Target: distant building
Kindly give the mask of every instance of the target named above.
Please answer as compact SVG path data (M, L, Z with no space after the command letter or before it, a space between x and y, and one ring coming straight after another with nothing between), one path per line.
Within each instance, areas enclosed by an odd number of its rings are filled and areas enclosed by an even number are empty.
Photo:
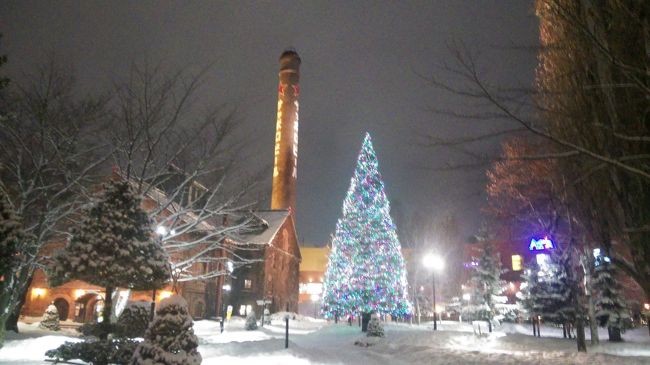
M328 246L316 247L301 246L300 249L302 260L300 264L299 283L299 313L304 315L315 316L319 311L322 298L323 288L323 280L325 273L327 267L330 249Z

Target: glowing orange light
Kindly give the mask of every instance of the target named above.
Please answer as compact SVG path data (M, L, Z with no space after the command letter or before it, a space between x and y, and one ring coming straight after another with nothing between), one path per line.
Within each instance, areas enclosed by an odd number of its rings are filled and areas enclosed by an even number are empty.
M33 288L31 293L32 297L33 298L37 298L44 297L46 293L46 289L42 288Z
M163 290L165 291L161 291L159 295L159 300L162 300L172 296L173 293L171 291Z
M81 297L86 294L86 291L82 289L77 289L74 291L74 295L75 299L79 299Z

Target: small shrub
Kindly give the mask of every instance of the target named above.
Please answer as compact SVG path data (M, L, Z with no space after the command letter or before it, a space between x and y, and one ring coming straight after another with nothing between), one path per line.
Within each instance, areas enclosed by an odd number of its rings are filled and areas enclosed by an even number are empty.
M384 337L384 332L383 327L381 323L377 314L372 314L371 318L368 324L367 331L367 336L370 337Z
M119 317L115 326L115 330L114 334L119 337L132 338L144 338L145 332L149 325L150 319L151 304L148 302L141 301L139 302L129 302Z
M76 329L84 336L87 337L93 337L100 338L108 329L110 334L115 331L115 325L111 324L108 328L100 323L92 322L88 322Z
M131 365L201 365L202 358L198 351L198 339L194 333L192 319L188 312L186 301L177 294L163 300L157 308L156 313L145 334L144 341L140 343L134 353L131 361Z
M47 308L43 316L43 318L39 325L39 328L51 330L56 331L60 330L59 315L57 308L51 303Z
M87 340L83 342L67 342L55 349L49 350L45 353L46 357L54 359L56 361L67 361L76 359L91 363L95 365L116 364L128 364L134 352L138 342L128 339L110 339L108 340Z
M258 328L256 316L254 311L250 311L252 312L249 312L246 318L245 329L248 330L255 330Z

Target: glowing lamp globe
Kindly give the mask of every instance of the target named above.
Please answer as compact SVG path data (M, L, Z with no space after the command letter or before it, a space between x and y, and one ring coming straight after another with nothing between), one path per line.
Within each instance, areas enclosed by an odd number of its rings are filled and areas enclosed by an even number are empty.
M444 267L444 262L440 256L433 254L428 254L423 257L423 265L427 268L431 270L442 270Z

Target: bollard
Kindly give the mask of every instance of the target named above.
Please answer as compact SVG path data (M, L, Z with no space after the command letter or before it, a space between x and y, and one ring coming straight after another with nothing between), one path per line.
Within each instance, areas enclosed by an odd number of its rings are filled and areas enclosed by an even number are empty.
M287 315L285 318L285 324L286 322L285 329L285 349L287 349L289 344L289 318Z
M224 329L224 318L222 317L220 321L220 333L223 333Z

